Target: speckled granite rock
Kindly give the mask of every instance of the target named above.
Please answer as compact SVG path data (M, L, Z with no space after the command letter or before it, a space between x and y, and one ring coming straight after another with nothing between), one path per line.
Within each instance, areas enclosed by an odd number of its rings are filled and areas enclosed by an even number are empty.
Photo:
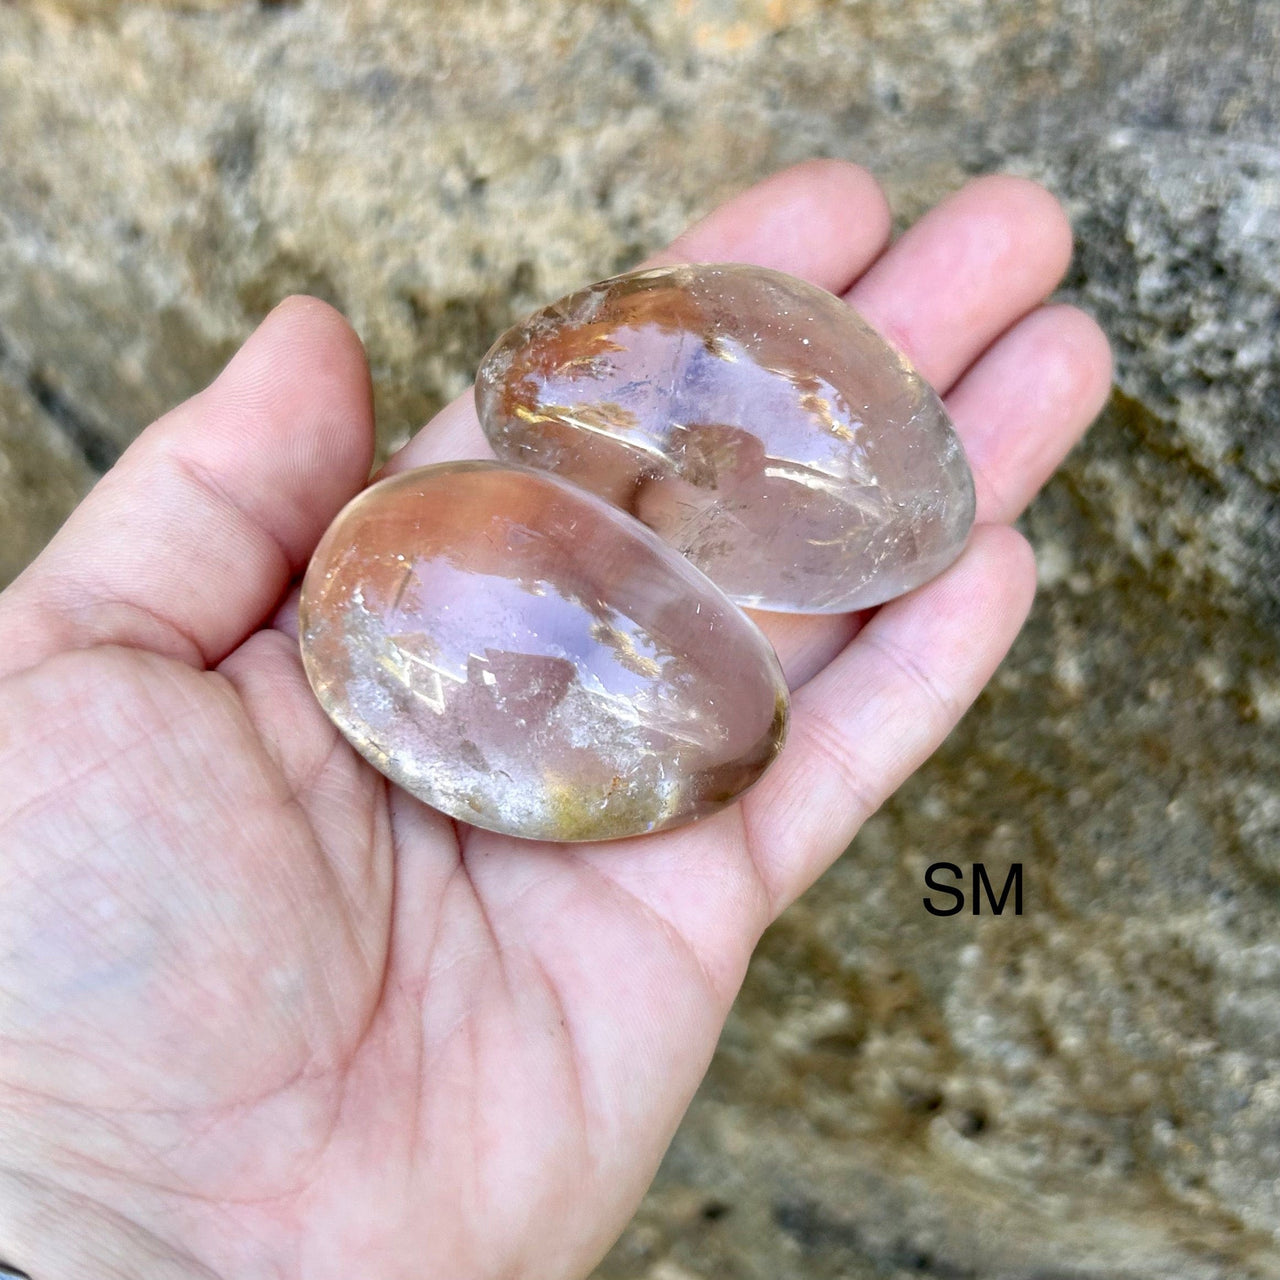
M342 305L370 345L385 444L394 442L461 386L498 330L540 302L629 265L719 196L781 164L813 154L849 155L878 169L904 219L975 171L1004 166L1047 181L1073 210L1080 246L1068 293L1095 310L1117 343L1119 395L1105 419L1029 516L1044 588L1030 627L980 706L926 770L868 827L851 854L767 936L710 1075L641 1214L599 1271L602 1280L942 1277L1236 1280L1280 1276L1280 216L1278 0L909 1L661 0L630 3L249 4L40 0L0 9L0 454L1 571L8 574L137 427L208 376L281 293L306 288ZM1024 916L933 918L921 906L923 866L937 859L1025 865Z
M90 486L95 474L75 444L42 409L28 387L14 385L0 378L0 583L8 583L44 545Z

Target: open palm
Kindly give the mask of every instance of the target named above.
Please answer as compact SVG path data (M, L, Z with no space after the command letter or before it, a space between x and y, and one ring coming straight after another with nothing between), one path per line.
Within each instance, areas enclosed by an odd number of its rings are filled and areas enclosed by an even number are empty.
M1069 307L1040 305L1066 269L1071 237L1061 210L1043 190L1014 178L980 179L938 207L890 247L887 204L870 176L851 165L819 161L784 172L718 209L657 260L744 260L787 270L848 297L945 394L976 474L979 523L962 558L938 580L867 617L760 617L795 689L791 737L778 763L743 802L691 828L604 845L539 845L458 826L389 785L346 746L309 693L297 655L288 592L328 521L366 479L373 439L368 374L359 343L336 312L309 298L282 304L212 386L147 430L0 602L0 1257L42 1280L202 1277L286 1280L573 1277L587 1272L633 1212L705 1068L760 931L846 847L858 826L939 743L1003 657L1031 602L1035 569L1026 543L1008 526L1098 410L1110 379L1107 344L1090 319ZM391 469L486 452L468 396L447 409L391 463Z

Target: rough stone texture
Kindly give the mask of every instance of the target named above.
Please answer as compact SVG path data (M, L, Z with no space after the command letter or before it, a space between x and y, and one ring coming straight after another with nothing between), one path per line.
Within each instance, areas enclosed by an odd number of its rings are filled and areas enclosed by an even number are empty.
M36 554L91 485L95 473L73 441L53 422L25 387L16 386L0 377L0 584L8 583Z
M49 425L98 467L148 418L206 378L278 295L305 287L344 306L371 347L384 440L392 442L463 385L496 332L538 303L631 264L719 196L781 163L818 153L858 158L880 171L904 220L975 171L1003 166L1046 180L1070 205L1081 244L1068 292L1095 310L1116 342L1121 394L1029 518L1045 586L1031 625L989 694L935 761L870 825L849 856L766 939L712 1071L639 1218L600 1269L601 1280L865 1278L1280 1277L1280 439L1280 4L1275 0L677 0L520 3L185 5L41 0L0 7L0 337L8 467L3 546L27 546L71 499L85 470L66 452L38 483L15 458ZM920 907L922 866L937 858L1026 867L1025 915L935 920Z

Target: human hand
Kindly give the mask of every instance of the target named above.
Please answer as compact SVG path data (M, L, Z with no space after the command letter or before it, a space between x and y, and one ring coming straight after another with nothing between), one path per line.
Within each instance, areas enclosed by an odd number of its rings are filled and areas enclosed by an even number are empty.
M865 616L759 616L795 689L790 739L776 765L740 803L692 827L604 845L551 846L461 827L388 784L350 749L321 711L302 674L287 593L331 517L366 481L374 437L368 372L359 342L337 313L310 298L288 300L267 319L214 384L145 431L0 603L0 1256L41 1280L278 1280L560 1278L584 1275L632 1214L705 1069L759 933L846 848L859 826L938 745L1006 653L1030 605L1035 574L1029 547L1009 526L1100 408L1111 379L1106 339L1082 312L1040 304L1066 270L1071 235L1058 205L1040 188L1012 178L979 179L932 211L890 248L886 201L865 171L820 161L789 169L727 203L654 261L739 260L780 268L844 295L944 394L975 473L979 519L964 555L936 581ZM487 452L469 395L452 404L390 463L389 470Z

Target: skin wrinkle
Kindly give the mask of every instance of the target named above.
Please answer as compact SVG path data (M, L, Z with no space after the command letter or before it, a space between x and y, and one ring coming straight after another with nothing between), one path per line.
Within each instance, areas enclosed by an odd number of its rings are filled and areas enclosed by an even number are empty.
M489 952L498 963L504 991L510 997L512 991L506 967L506 953L492 920L486 904L478 888L468 862L465 848L460 854L453 876L454 881L460 875L464 880L469 897L490 944Z
M46 891L54 900L59 910L70 921L81 923L81 933L91 939L101 938L105 941L113 941L112 922L85 916L79 903L70 899L64 899L52 885ZM121 890L102 870L89 864L79 869L79 874L90 875L109 892L114 899L127 904L130 896ZM116 958L122 963L132 964L134 957L130 955L118 954ZM64 882L60 880L53 882L60 887ZM89 844L84 849L92 849L95 845ZM149 893L142 896L150 898L155 896ZM106 960L112 959L108 954Z
M110 1116L138 1116L148 1118L166 1118L190 1114L199 1109L188 1106L143 1106L130 1105L114 1106L97 1102L91 1104L74 1102L29 1086L5 1081L6 1091L31 1097L54 1106L87 1115L92 1113ZM235 1103L202 1109L214 1113L222 1113L217 1117L224 1120L237 1113L254 1111L296 1086L299 1082L310 1079L323 1079L330 1075L342 1076L346 1072L327 1068L322 1072L308 1072L305 1068L301 1068L279 1084L271 1087L260 1094ZM53 1042L34 1041L55 1052L68 1052ZM11 1037L0 1037L0 1043L20 1043ZM25 1037L22 1043L34 1043Z
M299 1198L315 1183L317 1171L325 1162L334 1137L341 1112L344 1073L327 1070L321 1077L310 1077L301 1069L297 1077L274 1092L282 1094L308 1079L326 1079L332 1077L335 1082L335 1099L332 1105L325 1108L329 1118L315 1152L308 1157L293 1180L273 1193L241 1197L224 1195L206 1195L190 1188L158 1181L145 1185L169 1195L212 1205L250 1207L261 1208ZM207 1137L227 1121L225 1116L206 1117L201 1128L191 1135L192 1140ZM167 1149L164 1155L172 1156L183 1149L180 1144ZM166 1172L173 1172L161 1163Z
M122 900L126 897L106 869L94 865L94 860L85 856L95 850L110 852L112 842L133 824L127 823L117 827L110 827L105 830L90 828L82 844L39 841L28 836L27 852L38 851L40 856L14 864L16 874L28 880L34 886L39 885L39 871L50 865L58 865L80 876L92 876L108 896ZM47 810L39 810L34 816L25 812L46 800L52 808L52 800L47 796L39 796L21 806L16 816L41 817ZM81 802L78 797L66 803L61 812L74 810L78 816ZM158 814L157 810L149 806L139 810L137 815L145 819ZM60 902L68 916L78 916L80 911L68 902ZM111 858L112 869L125 874L128 869ZM107 921L84 921L90 927L106 926Z
M224 1214L229 1208L263 1207L285 1197L287 1192L277 1197L262 1197L238 1201L224 1197L212 1197L200 1195L161 1181L139 1181L136 1174L126 1174L83 1152L62 1148L71 1159L70 1167L81 1169L97 1169L106 1184L123 1184L157 1191L171 1199L197 1203ZM173 1240L143 1227L152 1239L170 1248L175 1247ZM105 1202L83 1190L73 1192L63 1187L70 1193L99 1205L105 1205ZM236 1224L237 1233L242 1234L246 1231L245 1222L239 1220ZM129 1146L127 1135L122 1133L121 1137ZM153 1155L150 1162L159 1163ZM131 1216L126 1215L131 1222L137 1221ZM146 1152L138 1153L147 1156Z
M852 799L853 824L859 827L884 803L883 797L868 785L853 748L834 721L816 705L806 705L792 717L792 734L810 739L818 744L818 754L827 767L834 766L838 774L843 794Z
M57 785L62 788L76 787L100 773L118 767L118 755L114 753L110 756L104 756L69 776L58 780ZM29 816L32 810L39 810L41 805L52 801L48 791L41 791L13 809L0 813L0 822L8 824ZM148 739L140 738L123 749L123 754L151 745Z
M163 420L174 427L163 456L193 465L212 484L213 492L246 517L252 528L266 534L296 572L304 565L322 526L316 527L307 482L318 475L330 483L349 477L349 485L357 485L367 476L373 452L371 432L364 421L372 401L372 387L363 348L347 321L317 299L294 294L276 305L270 320L279 326L289 314L339 346L327 360L316 359L314 368L296 368L285 352L277 351L250 368L231 366L213 385ZM169 442L190 433L194 423L206 415L210 398L216 400L215 416L222 449L231 452L239 441L248 439L274 450L271 462L282 471L281 482L269 491L266 501L252 509L240 502L217 481L213 470ZM293 380L306 383L322 409L303 437L289 438L279 402L279 387ZM334 369L345 366L357 374L359 413L333 410L353 389L350 379L335 375ZM296 550L273 524L283 499L291 502L287 521L300 531ZM359 457L344 457L346 442L363 439L367 444ZM227 378L234 368L238 379Z
M289 826L307 835L306 847L310 856L302 859L325 879L338 897L342 907L341 915L353 940L359 935L353 924L354 908L343 881L336 873L322 849L305 812L285 780L277 772L273 777L265 770L258 770L257 775L271 787L274 793L255 795L248 805L241 807L240 824L243 829L249 826L248 819L260 812L272 817L281 812L296 812L301 821ZM297 902L297 907L304 908L305 902ZM359 953L363 948L357 945L354 950ZM223 925L231 923L224 919Z
M461 875L474 909L472 918L478 918L487 941L487 952L496 963L500 987L510 1008L518 1006L510 980L505 951L468 868L462 854L449 877L448 884L456 883ZM463 1031L473 1076L477 1076L482 1059L478 1041L478 1019L469 1007L449 1028L433 1037L438 1047L437 1052L428 1055L424 1034L420 1028L418 1035L421 1045L420 1054L435 1058L440 1056L454 1040L458 1031ZM482 952L470 951L454 957L440 970L429 972L425 983L434 984L441 972L447 973L465 961L474 961ZM477 1110L478 1092L472 1091L469 1132L474 1135L480 1132L480 1117ZM479 1161L472 1159L472 1199L477 1202L483 1199L479 1182ZM432 964L440 942L440 926L438 920L429 953ZM421 1094L431 1080L430 1072L423 1075L417 1106L421 1110L425 1104ZM441 917L449 896L447 886L440 896ZM420 999L424 1007L429 1003L428 989L424 984Z
M743 875L704 873L701 868L694 867L681 874L682 885L707 884L722 891L717 895L720 901L732 900L735 905L733 915L736 926L746 926L748 937L758 938L769 922L770 898L766 888L755 872L754 861L744 847L746 862ZM718 980L709 963L704 963L711 989L718 997L730 1003L735 998L743 973L735 954L727 967L727 981ZM744 807L740 804L716 814L713 819L727 828L731 825L737 832L727 842L736 848L741 846L745 831ZM689 933L663 912L657 913L693 945ZM620 885L618 889L644 903L643 896Z
M482 894L468 868L466 873L469 887L484 920L486 932L495 953L501 951L505 956L505 949L492 922L492 914L482 901ZM665 931L683 939L658 913L594 867L589 868L614 894L622 893L634 905L639 906L644 914L663 923ZM478 1038L479 1028L474 1018L464 1017L456 1027L460 1025L466 1029L468 1049L473 1064L478 1064L482 1059ZM553 877L546 877L535 881L524 889L515 901L521 900L545 885ZM544 966L533 951L529 952L535 970L543 974L544 980L550 981ZM513 995L507 975L508 971L504 962L502 966L504 988L510 1003ZM442 1047L452 1039L454 1033L454 1029L436 1038ZM477 1182L473 1192L477 1202L483 1202L486 1198ZM470 1128L473 1133L478 1132L479 1116L473 1112ZM570 850L571 860L581 863L574 850ZM432 974L432 981L438 980L441 971L437 970ZM450 962L450 968L460 962L459 958ZM576 1055L576 1049L570 1044L569 1052ZM698 958L690 951L696 963ZM585 1097L581 1104L585 1108Z
M322 981L318 984L325 996L325 1020L317 1019L295 1020L290 1015L282 1029L288 1029L289 1038L301 1038L305 1048L305 1062L286 1076L282 1084L272 1086L269 1092L274 1094L307 1075L307 1061L314 1065L319 1056L310 1033L311 1020L320 1021L329 1037L339 1037L347 1018L340 1011L331 978L332 966L322 964L317 967ZM306 949L313 955L324 955L328 947L315 945L310 932L314 925L307 915L308 941L312 941L312 946ZM230 938L236 933L227 920L218 916L219 932ZM322 1076L334 1070L333 1062L322 1062L309 1074ZM210 1005L220 1005L220 993L209 988ZM213 949L218 951L218 938L212 936ZM331 1051L324 1057L335 1057ZM336 1061L343 1056L339 1051ZM280 1008L276 1005L273 1013Z
M136 1171L126 1171L78 1148L73 1148L60 1143L59 1148L68 1156L67 1167L98 1174L102 1182L127 1185L130 1189L141 1189L159 1193L168 1198L215 1206L259 1206L296 1196L299 1189L289 1188L269 1196L239 1198L207 1195L180 1185L174 1181L174 1172L165 1162L162 1154L131 1140L123 1126L114 1122L106 1128L121 1139L123 1145L133 1147L140 1162L153 1168L152 1176L140 1176Z
M753 932L756 943L769 925L779 917L784 905L784 895L782 886L774 884L765 869L766 859L761 849L760 835L753 817L756 808L749 803L749 795L736 807L741 831L741 838L759 890L765 905L762 924ZM794 717L790 726L794 730Z
M479 1111L482 1104L482 1096L480 1090L472 1090L469 1096L469 1122L467 1131L471 1136L472 1159L468 1163L472 1211L485 1202L480 1154L476 1137L481 1131ZM472 1077L478 1079L483 1074L479 1069L481 1058L478 1040L479 1032L477 1018L468 1018L463 1021L462 1026Z
M616 898L620 897L644 919L657 926L659 932L676 944L677 948L692 962L701 980L704 991L718 1007L725 1003L717 983L699 953L681 931L652 905L641 898L609 875L596 863L585 860L574 846L565 846L564 856L589 874Z
M238 1103L237 1107L255 1111L263 1102L291 1085L300 1073L300 1068L288 1074L282 1082L271 1085L259 1096L251 1096L246 1102ZM128 1057L133 1047L132 1042L103 1027L95 1027L96 1035L115 1047L114 1063ZM194 1103L190 1105L167 1108L155 1108L140 1113L159 1115L169 1114L190 1115L202 1110L215 1110L224 1103ZM81 1051L77 1056L94 1065L101 1065L103 1061L91 1053ZM137 1107L120 1108L120 1114L136 1112Z
M861 642L866 647L872 648L894 669L907 678L925 693L939 713L939 724L949 724L958 720L963 710L961 703L954 693L929 676L927 671L916 657L908 651L896 649L885 643L875 627L868 627L861 635Z
M14 732L5 740L0 738L0 769L6 768L17 762L30 758L36 748L44 749L58 746L57 739L64 734L68 724L60 720L51 721L46 708L42 706L41 711L46 713L38 716L24 717L19 730ZM23 672L0 677L0 707L6 706L15 687L21 687L24 678L31 678L32 672ZM70 697L59 700L58 705L74 700L76 696L74 691ZM76 701L77 718L82 715L85 708Z
M86 810L84 798L77 794L66 802L62 816L73 815L84 830L82 843L69 842L56 847L57 842L49 841L40 846L41 853L59 862L70 871L81 872L91 869L85 864L93 861L92 854L102 853L111 866L101 869L102 886L122 902L127 896L106 876L109 869L131 884L137 886L137 879L129 880L129 868L114 855L121 836L141 825L149 828L164 822L168 812L151 796L141 796L132 822L124 821L117 825L105 826L96 820L91 812ZM106 761L107 773L119 771L119 761ZM43 810L31 817L44 817L49 810ZM57 811L51 799L50 810Z
M378 927L362 931L356 925L356 906L350 895L345 890L345 880L334 867L333 872L336 882L344 886L343 890L348 929L365 964L367 974L373 982L368 1011L358 1039L362 1039L376 1017L381 989L390 961L392 942L393 901L389 885L379 916ZM376 862L383 861L394 866L394 854L386 839L379 837L378 808L372 805L367 818L368 838L365 847L374 852L366 865L368 878L376 878ZM293 801L305 816L306 806L300 798ZM317 840L318 852L324 853ZM325 862L332 865L327 856Z
M80 1208L75 1220L82 1220L86 1211L122 1225L127 1233L132 1233L155 1243L160 1252L171 1255L177 1260L196 1269L196 1280L227 1280L229 1279L210 1269L193 1254L185 1249L176 1247L133 1218L80 1192L75 1191L48 1178L2 1165L0 1172L9 1176L10 1180L43 1190L46 1197L51 1194L56 1201L68 1200ZM119 1271L112 1268L121 1280L142 1280L133 1270ZM99 1273L94 1276L94 1280L107 1280Z
M484 929L484 934L474 946L463 948L453 947L448 958L439 962L435 961L438 948L438 934L433 940L430 956L432 966L423 985L433 985L461 970L469 971L469 967L474 967L476 961L495 955L493 938ZM452 1025L441 1033L443 1037L452 1033L469 1014L464 1011ZM425 990L423 996L424 1003L426 998ZM482 914L477 909L476 916Z
M207 499L209 506L231 517L230 523L238 523L249 536L249 541L258 542L253 534L266 535L267 546L275 551L280 563L266 576L278 578L282 576L291 577L299 572L306 562L307 554L286 545L282 537L260 513L251 512L227 491L211 470L189 453L185 453L179 448L170 448L156 459L163 466L166 462L172 470Z
M291 795L284 803L286 808L297 813L301 821L298 826L309 835L308 846L313 861L321 870L322 877L328 882L340 905L339 915L346 931L349 947L346 953L360 956L365 962L368 975L371 979L385 968L387 949L389 945L389 915L384 922L384 927L369 931L382 935L384 940L380 957L369 956L364 931L356 924L357 908L343 877L339 875L326 854L308 819L305 808L297 798ZM342 1021L338 1014L338 1001L331 991L330 1011L335 1025ZM328 938L317 938L315 950L319 953L332 949ZM367 1027L376 1008L376 1001L370 1003L370 1010L362 1024Z
M385 910L381 912L383 923L378 929L361 930L356 923L357 913L354 900L347 886L347 877L342 875L322 847L318 837L313 834L314 853L325 865L342 900L347 927L357 952L362 956L371 977L384 971L390 944L392 908L389 892ZM342 759L347 744L334 729L329 740L328 749L315 765L298 781L289 780L282 761L272 749L271 754L284 788L282 801L295 810L307 828L311 829L310 812L323 775L341 766L345 772L350 773L350 758ZM393 856L387 839L378 837L379 809L371 804L364 819L368 835L363 847L370 851L364 862L362 882L377 877L376 866L381 861L392 862ZM381 948L366 939L366 934L381 936ZM254 719L252 711L247 705L245 709L252 725ZM262 740L271 750L269 737L263 733ZM376 999L370 1012L370 1021L376 1008Z
M56 729L64 734L67 727L83 725L86 711L98 726L133 724L140 731L122 744L108 737L109 754L102 757L108 761L126 752L131 753L151 743L159 733L172 738L170 709L163 705L163 697L157 697L160 682L178 690L184 701L190 702L188 668L180 664L171 667L170 660L111 645L98 647L90 658L80 654L78 659L106 667L93 673L104 680L113 674L138 679L128 685L128 695L114 698L110 705L111 716L106 718L95 713L92 700L81 706L79 689L95 682L82 680L72 687L70 704L65 698L44 707L68 705L68 713ZM77 658L60 655L41 665L47 670L22 673L30 680L56 680L66 662L76 663ZM84 748L80 739L69 745L69 754L74 756ZM184 674L181 680L171 679L180 669ZM49 671L56 663L60 669Z
M331 1157L339 1127L351 1104L352 1083L361 1055L370 1051L371 1038L391 999L404 994L393 979L394 945L393 924L396 912L396 863L393 855L389 858L390 878L386 900L386 928L382 967L377 985L371 988L367 1017L352 1041L349 1054L338 1073L339 1091L332 1124L315 1162L318 1169ZM294 1260L293 1271L299 1280L308 1280L302 1268L303 1245L300 1232L295 1231L291 1239ZM378 813L385 811L391 839L394 847L395 814L389 803L375 808L370 817L371 829L378 825ZM416 1091L411 1132L415 1136L420 1132L421 1090ZM415 1038L418 1068L420 1073L425 1049L419 1024ZM390 784L379 775L374 775L385 802ZM431 933L433 949L438 935L438 919ZM427 1076L419 1075L425 1085Z
M840 791L850 816L850 826L859 829L884 802L884 797L868 785L854 748L826 712L815 707L797 707L791 719L791 736L798 743L807 738L815 750L805 750L805 754L821 760L824 768L835 769ZM805 808L804 796L784 795L773 800L783 814L782 830L798 808ZM808 885L796 889L794 882L779 881L773 897L785 910ZM772 815L765 810L758 821L750 820L751 831L773 832ZM744 798L744 804L754 806L749 793ZM775 837L767 842L768 846L777 846ZM794 792L795 779L787 780ZM756 844L763 844L756 835Z
M387 964L378 1001L379 1009L385 1003L393 974L405 963L395 946L396 922L401 919L402 901L400 865L394 851L391 861L391 889L389 897L389 918L392 923ZM442 890L437 896L431 929L426 935L430 941L420 966L420 983L407 986L414 996L414 1003L420 1006L425 1003L427 986L433 978L436 953L442 933L442 925L446 903L446 893ZM407 847L409 843L404 828L403 806L394 802L389 781L379 775L381 791L390 826L393 851ZM444 819L454 835L444 846L454 854L445 879L445 886L457 873L457 864L461 858L456 825L452 819Z
M74 1115L88 1118L99 1112L110 1117L128 1109L121 1108L107 1109L69 1101L30 1086L14 1084L6 1080L4 1084L5 1090L20 1097L30 1098L51 1108L68 1112ZM11 1106L4 1099L0 1099L0 1110L26 1117L31 1111L21 1111L15 1106ZM8 1037L1 1042L15 1043Z
M105 1181L118 1183L126 1181L132 1185L148 1188L172 1198L197 1203L224 1213L232 1209L254 1208L264 1209L297 1197L313 1183L309 1171L322 1165L328 1155L345 1096L347 1073L338 1073L339 1098L332 1109L333 1118L322 1145L308 1163L308 1172L303 1174L295 1187L287 1187L273 1195L238 1198L223 1196L208 1196L165 1180L140 1181L136 1174L126 1174L78 1150L65 1149L72 1167L98 1169ZM138 1153L150 1163L158 1164L163 1173L173 1174L150 1149L141 1149ZM234 1223L237 1234L243 1234L248 1228L242 1218ZM129 1146L128 1134L122 1128L111 1125ZM293 1082L286 1082L278 1092L291 1087ZM160 1243L163 1239L154 1233L149 1233ZM213 1127L213 1122L205 1126L206 1130ZM246 1103L255 1106L261 1103Z
M296 779L288 778L283 759L277 760L292 796L303 809L307 809L309 800L314 801L321 788L321 781L334 769L339 767L350 773L350 761L347 742L335 728L330 736L327 749L314 765Z
M599 1167L590 1139L589 1109L586 1096L585 1077L581 1067L576 1038L571 1024L568 1007L548 966L531 950L530 954L535 971L539 975L556 1012L557 1022L563 1034L564 1055L569 1063L570 1091L579 1122L580 1138L579 1145L584 1153L587 1169L595 1172Z
M428 1056L426 1039L420 1019L413 1028L412 1040L413 1056L413 1069L408 1073L409 1079L419 1080L419 1087L411 1090L412 1103L406 1150L410 1153L418 1150L429 1149L427 1144L423 1142L424 1128L424 1116L429 1108L427 1093L431 1074L425 1069ZM432 943L433 951L436 941L433 936ZM408 1160L412 1163L412 1154Z
M198 669L207 665L203 648L191 630L141 603L115 593L86 594L85 585L70 574L63 574L60 579L50 583L50 601L45 602L46 610L60 621L59 629L68 637L64 649L73 650L116 648L152 650L143 638L148 631L158 631L171 641L154 649L157 654L169 657ZM121 625L118 616L109 625L97 619L114 613L142 619L150 627L142 629Z
M993 510L998 511L1008 510L1012 505L998 490L985 465L970 457L967 459L975 484L977 511Z

